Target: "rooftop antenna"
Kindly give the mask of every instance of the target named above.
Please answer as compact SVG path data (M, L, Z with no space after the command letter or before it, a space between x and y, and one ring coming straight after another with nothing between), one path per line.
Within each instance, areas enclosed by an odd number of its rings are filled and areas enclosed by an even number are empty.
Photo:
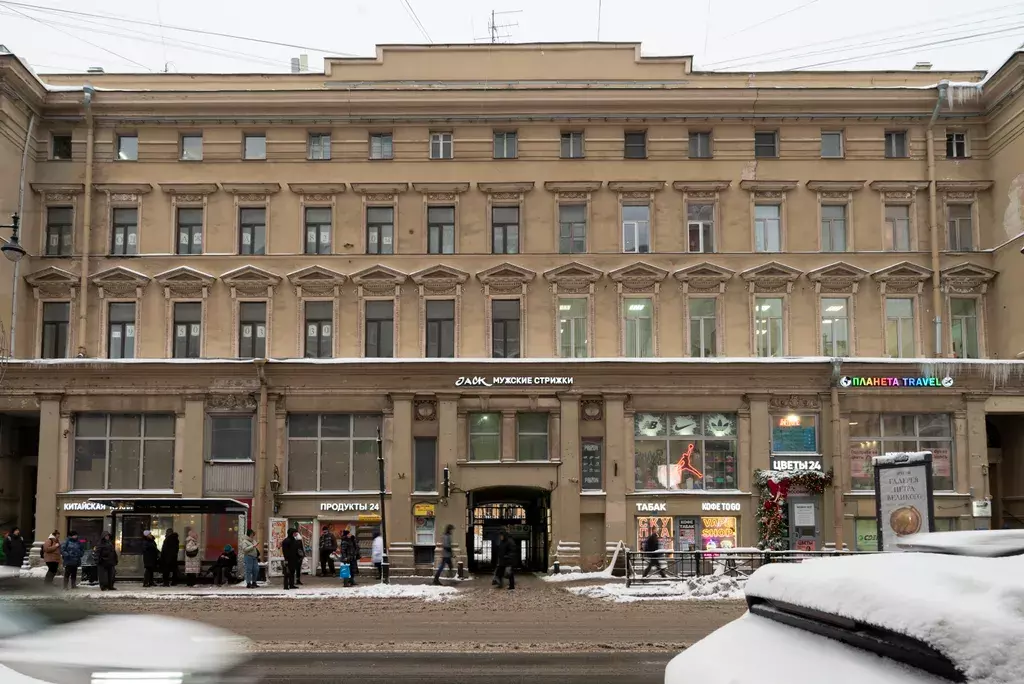
M601 39L602 7L602 0L598 0L597 15L597 40L599 43Z
M497 21L499 16L509 15L521 13L523 10L499 11L492 10L488 23L488 38L479 40L489 40L490 43L495 44L511 37L511 33L503 33L504 30L518 27L518 23L512 23L498 24Z

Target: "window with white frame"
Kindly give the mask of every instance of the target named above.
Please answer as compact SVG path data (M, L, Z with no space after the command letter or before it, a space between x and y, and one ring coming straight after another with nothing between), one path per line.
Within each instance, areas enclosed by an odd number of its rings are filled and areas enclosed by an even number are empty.
M910 206L903 204L885 204L885 250L890 251L905 252L910 250L911 239L910 222Z
M518 254L520 246L520 211L518 206L494 206L491 210L492 252L496 254Z
M311 133L308 135L307 154L309 160L331 160L331 135L328 133Z
M239 322L238 339L238 358L266 358L267 326L267 303L263 301L245 301L238 303L238 318Z
M135 358L136 344L136 304L132 302L109 302L107 314L108 314L107 335L108 358L115 359L128 359Z
M912 358L916 357L914 300L910 298L887 297L885 301L886 327L886 349L888 356L895 358Z
M549 461L549 436L548 431L549 417L547 413L531 412L521 412L516 414L517 428L517 461Z
M306 207L304 211L305 233L306 237L305 244L305 254L331 254L332 211L331 207Z
M176 218L178 238L177 243L177 255L197 255L203 253L203 220L204 210L200 207L178 207L176 211Z
M453 159L453 134L450 132L432 132L430 135L430 159Z
M333 358L333 333L334 301L307 301L304 305L305 343L304 358Z
M711 253L715 252L714 241L714 221L715 205L710 203L687 203L687 226L688 250L692 253Z
M175 419L174 414L119 414L81 413L75 415L72 487L77 490L173 490Z
M72 207L62 206L50 206L46 208L45 245L44 256L71 256L73 239L74 225L73 221L74 211Z
M650 222L650 205L623 205L622 210L622 229L623 253L649 253L651 249Z
M173 321L174 331L173 358L201 358L202 310L202 303L198 301L180 301L173 304Z
M884 151L886 158L905 158L909 156L907 140L907 131L903 130L897 131L889 131L885 132L884 142L885 146Z
M821 158L829 159L840 158L844 157L843 133L840 131L823 131L821 134L821 150L820 154Z
M946 136L946 157L952 159L960 159L969 157L968 140L966 132L960 131L947 131Z
M845 297L821 298L821 333L822 339L821 352L823 356L834 357L843 357L850 356L850 324L849 317L850 299Z
M781 252L782 235L781 214L781 206L777 204L756 204L755 209L755 252Z
M755 351L757 357L784 357L784 299L774 297L757 297L755 301Z
M517 133L514 131L499 131L493 133L493 159L515 159L517 156Z
M980 357L980 338L979 331L978 298L955 297L950 299L950 319L952 348L954 356L958 358L976 359Z
M558 334L559 356L563 358L588 358L588 317L589 305L587 297L559 297L558 302L559 330Z
M579 254L586 253L587 229L587 206L583 204L559 204L558 208L559 214L559 252L563 254Z
M648 297L629 297L623 299L622 312L624 339L624 356L628 358L648 358L654 356L653 299Z
M492 412L475 412L468 415L468 426L469 446L468 461L501 461L501 427L502 417L500 413Z
M366 243L367 254L394 254L394 206L372 206L366 208Z
M375 160L388 160L393 159L393 136L389 133L376 133L370 135L370 159Z
M562 132L561 139L560 157L563 159L580 159L584 158L584 133L581 131L571 131L569 132Z
M948 204L947 208L948 246L949 251L965 252L973 250L973 235L972 204Z
M221 461L253 461L254 425L254 416L250 414L209 414L207 421L207 460L212 462Z
M48 359L67 358L69 354L69 338L70 302L64 301L47 301L42 304L41 349L39 358Z
M180 138L180 151L179 159L185 161L202 161L203 157L203 138L202 134L183 134Z
M849 420L849 456L851 489L855 491L870 491L874 489L873 457L895 452L913 452L928 451L932 452L933 476L933 486L936 491L953 491L955 487L955 470L953 422L949 414L851 413Z
M379 483L377 452L377 436L382 424L381 416L377 414L306 414L290 413L287 418L288 428L288 450L287 487L289 491L378 491Z
M428 254L455 254L455 208L451 206L429 206L427 212L427 236L428 240L427 249Z
M692 297L688 299L690 335L690 356L700 358L709 358L717 356L717 300L713 297Z
M847 251L847 206L842 204L826 204L821 206L821 252L842 252Z
M264 255L266 248L266 209L262 207L241 207L239 211L239 242L238 249L240 255Z
M110 255L121 256L138 254L138 209L134 207L117 207L111 211L111 236Z

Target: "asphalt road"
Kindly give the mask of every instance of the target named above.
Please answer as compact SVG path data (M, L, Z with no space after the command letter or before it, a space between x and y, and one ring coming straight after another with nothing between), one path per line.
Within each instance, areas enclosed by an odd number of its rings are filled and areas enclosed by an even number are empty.
M289 684L297 682L316 682L320 684L346 684L372 682L437 682L447 684L547 684L602 684L606 683L653 684L663 682L664 667L674 654L631 652L577 654L573 653L538 654L525 652L505 653L312 653L276 652L257 654L254 663L258 672L265 677L263 684Z

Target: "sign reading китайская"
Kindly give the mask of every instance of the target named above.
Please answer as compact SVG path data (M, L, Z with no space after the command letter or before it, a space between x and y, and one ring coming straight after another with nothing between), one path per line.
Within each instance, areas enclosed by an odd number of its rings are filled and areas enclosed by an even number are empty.
M863 387L867 388L880 387L911 388L952 388L955 380L948 376L940 378L936 377L860 377L842 376L839 382L841 388L852 388Z

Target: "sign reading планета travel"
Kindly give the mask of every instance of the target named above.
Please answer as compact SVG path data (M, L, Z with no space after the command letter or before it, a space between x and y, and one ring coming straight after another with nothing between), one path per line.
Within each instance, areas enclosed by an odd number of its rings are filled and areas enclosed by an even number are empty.
M954 384L954 379L948 376L940 378L936 377L864 377L842 376L839 381L840 388L864 388L883 387L906 388L951 388Z
M529 386L573 386L573 377L521 376L494 376L490 377L478 376L460 376L454 383L456 387L469 386L493 387L498 386L506 387Z

